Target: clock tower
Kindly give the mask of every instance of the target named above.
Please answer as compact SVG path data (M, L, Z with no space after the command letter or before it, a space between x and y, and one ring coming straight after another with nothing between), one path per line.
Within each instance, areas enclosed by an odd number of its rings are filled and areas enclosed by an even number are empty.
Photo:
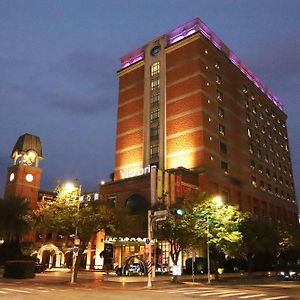
M39 161L43 159L42 154L42 148L40 138L36 136L27 133L19 137L12 151L11 156L13 162L12 166L8 167L5 192L5 197L16 197L25 198L31 201L32 208L36 208L37 204L38 197L38 193L40 186L40 182L41 174L42 170L38 167Z

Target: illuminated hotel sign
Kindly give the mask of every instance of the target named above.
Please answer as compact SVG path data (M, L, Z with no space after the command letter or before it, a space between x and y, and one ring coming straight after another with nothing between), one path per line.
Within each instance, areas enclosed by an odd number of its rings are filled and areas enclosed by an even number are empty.
M145 174L149 174L151 172L151 168L155 168L155 166L152 166L148 165L144 168L137 168L126 170L120 170L121 178L122 179L130 178L131 177L140 176Z

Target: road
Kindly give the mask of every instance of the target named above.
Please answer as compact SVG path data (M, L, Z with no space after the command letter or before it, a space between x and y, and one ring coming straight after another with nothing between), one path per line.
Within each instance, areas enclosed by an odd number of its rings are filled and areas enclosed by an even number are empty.
M172 284L167 281L153 283L153 288L147 289L145 282L133 283L124 283L103 281L103 274L95 272L83 272L79 274L79 280L77 285L69 285L70 273L54 272L48 272L44 274L39 274L33 279L21 280L0 278L0 299L19 300L80 300L105 300L125 299L137 300L144 299L175 300L186 299L219 300L226 299L231 300L235 299L274 300L281 299L296 300L300 300L300 282L278 282L270 281L266 283L240 285L236 283L225 282L223 285L217 284L208 285L204 283L190 284Z

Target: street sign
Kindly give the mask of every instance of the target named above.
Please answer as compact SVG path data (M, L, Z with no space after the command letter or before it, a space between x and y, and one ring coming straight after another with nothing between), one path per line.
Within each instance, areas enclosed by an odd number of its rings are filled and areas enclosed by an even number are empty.
M79 249L80 248L75 246L73 249L73 254L76 256L78 256Z
M167 216L168 214L168 210L160 210L158 211L154 211L154 216Z

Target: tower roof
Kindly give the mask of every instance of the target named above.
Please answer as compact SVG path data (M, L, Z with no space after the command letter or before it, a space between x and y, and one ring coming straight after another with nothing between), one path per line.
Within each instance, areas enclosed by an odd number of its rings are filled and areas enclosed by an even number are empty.
M19 137L12 151L11 156L13 156L15 152L21 153L25 153L31 150L35 151L40 158L42 158L42 147L41 142L39 137L31 134L25 133L25 134Z

